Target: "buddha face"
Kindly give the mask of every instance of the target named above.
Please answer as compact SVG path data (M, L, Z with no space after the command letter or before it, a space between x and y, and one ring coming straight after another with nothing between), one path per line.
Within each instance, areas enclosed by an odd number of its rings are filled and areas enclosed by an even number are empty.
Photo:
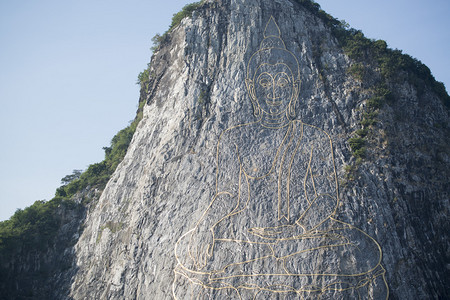
M296 95L296 88L291 69L285 63L279 63L275 64L262 64L257 70L253 79L252 86L253 90L251 93L260 108L264 113L275 116L286 112L291 102Z

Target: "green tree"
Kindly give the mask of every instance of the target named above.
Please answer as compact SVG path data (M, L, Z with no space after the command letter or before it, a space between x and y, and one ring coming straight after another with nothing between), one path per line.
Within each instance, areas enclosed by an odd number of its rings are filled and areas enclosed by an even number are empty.
M61 184L66 185L75 180L80 178L81 174L82 174L82 170L78 169L74 169L72 173L73 174L67 175L61 179Z

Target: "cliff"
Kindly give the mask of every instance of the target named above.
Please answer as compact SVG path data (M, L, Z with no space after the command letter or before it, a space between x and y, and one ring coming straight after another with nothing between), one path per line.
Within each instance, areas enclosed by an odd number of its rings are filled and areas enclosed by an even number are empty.
M383 41L371 41L355 30L349 30L309 1L291 0L208 0L162 38L149 66L141 97L145 100L143 114L126 154L107 184L98 201L94 201L87 212L79 215L83 224L75 245L68 247L70 265L50 277L50 282L56 278L62 283L47 295L57 298L85 299L330 299L443 299L449 296L449 206L450 124L447 95L441 84L435 82L428 69L416 60L387 48Z

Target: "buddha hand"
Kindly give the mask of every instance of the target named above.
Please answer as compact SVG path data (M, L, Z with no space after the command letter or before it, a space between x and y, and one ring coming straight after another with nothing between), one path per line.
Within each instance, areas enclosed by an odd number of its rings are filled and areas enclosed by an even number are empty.
M301 237L305 232L304 228L298 225L282 225L284 226L270 227L263 227L265 228L256 227L249 229L249 232L255 235L268 240L280 240L295 239Z
M200 270L206 266L208 259L212 256L213 252L214 242L214 235L212 230L201 230L202 226L198 226L193 229L190 240L189 245L189 253L193 261L194 267L196 270Z

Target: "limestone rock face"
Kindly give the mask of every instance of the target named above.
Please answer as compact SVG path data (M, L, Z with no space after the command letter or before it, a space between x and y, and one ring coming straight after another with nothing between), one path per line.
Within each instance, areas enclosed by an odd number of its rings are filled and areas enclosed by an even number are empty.
M450 241L448 231L450 143L448 110L429 87L420 92L407 81L387 82L393 99L379 109L378 118L366 138L366 158L356 165L348 142L360 125L366 102L371 96L370 83L358 80L348 71L354 63L344 52L328 26L294 0L219 0L208 1L177 27L153 56L144 114L127 153L94 208L87 214L83 232L75 246L76 270L69 295L74 299L385 299L436 299L448 296Z

